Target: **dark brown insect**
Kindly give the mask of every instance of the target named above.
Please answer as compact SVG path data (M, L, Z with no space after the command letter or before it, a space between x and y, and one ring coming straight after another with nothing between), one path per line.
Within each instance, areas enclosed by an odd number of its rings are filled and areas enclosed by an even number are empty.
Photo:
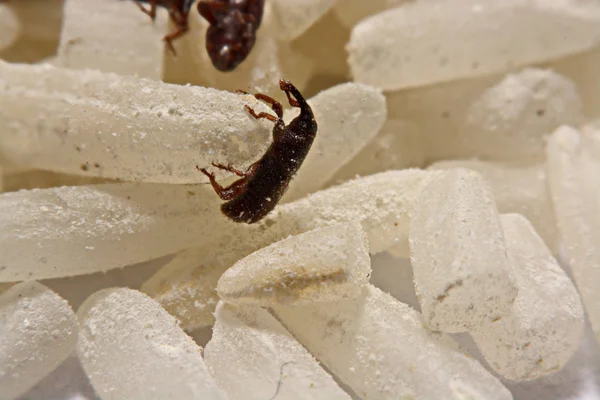
M224 72L232 71L247 58L256 41L256 32L261 23L264 5L264 0L199 0L197 7L199 12L210 24L206 36L206 49L215 68Z
M291 106L300 108L300 115L294 119L286 126L282 118L283 114L283 108L281 104L272 98L263 94L254 94L256 98L271 106L277 117L265 112L257 113L247 105L246 110L256 119L265 118L276 123L273 130L273 142L261 159L254 163L245 171L238 170L229 165L211 163L215 167L229 171L241 177L228 187L224 188L217 183L213 174L204 169L197 168L208 177L212 186L221 199L228 201L221 206L221 211L228 217L236 222L254 223L260 220L272 211L285 192L292 177L298 171L309 151L317 132L317 125L312 110L298 90L288 81L280 80L280 89L285 92Z
M154 21L156 17L156 10L157 6L165 7L168 10L170 18L176 26L176 30L164 36L163 39L172 53L176 55L176 52L172 42L186 33L189 29L188 20L189 12L195 0L134 0L135 4L139 7L141 11L150 16L150 18ZM150 10L147 10L141 3L150 3Z

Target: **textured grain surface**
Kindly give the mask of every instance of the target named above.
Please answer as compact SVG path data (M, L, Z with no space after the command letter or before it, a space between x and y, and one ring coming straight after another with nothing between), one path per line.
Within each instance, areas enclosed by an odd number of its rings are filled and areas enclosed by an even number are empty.
M195 165L208 166L213 161L232 164L240 168L246 167L262 155L269 142L272 125L252 118L244 109L246 102L259 111L267 110L254 97L238 95L210 88L171 85L160 82L88 70L66 70L44 65L9 64L0 62L0 83L3 87L0 97L0 124L6 127L0 138L0 156L18 164L74 174L150 182L175 183L193 183L206 181L206 177L195 169Z
M558 371L564 366L578 348L584 326L584 312L577 290L526 218L518 214L505 214L500 217L509 256L516 276L519 293L508 315L503 317L470 333L485 358L496 372L510 380L529 380Z
M179 328L177 321L149 297L135 290L122 288L102 290L89 297L78 310L79 325L81 330L77 350L84 369L101 400L118 399L189 399L224 400L225 396L221 395L207 369L201 355L201 348Z
M371 270L369 252L365 233L358 222L344 224L340 224L314 230L290 237L259 250L240 260L224 273L218 283L217 290L220 297L228 303L267 306L278 304L287 305L300 305L315 302L343 300L354 298L360 295L362 286L367 285Z
M476 160L454 160L434 163L428 169L433 170L445 170L455 168L463 168L475 171L481 175L491 187L499 213L518 213L526 217L534 226L537 232L543 239L554 254L558 254L558 242L559 238L553 206L548 186L546 167L545 163L525 165L510 163L489 162Z
M502 0L483 2L475 0L425 1L410 2L400 7L383 12L363 20L355 26L348 46L350 67L355 80L389 90L394 90L506 71L514 67L550 60L592 48L600 33L600 5L593 2L569 2L562 0Z
M210 232L219 228L224 221L218 210L218 199L207 186L198 187L160 184L136 184L132 183L66 187L7 193L0 194L0 266L0 281L13 281L27 279L38 279L85 274L117 268L169 254L196 245L205 235L208 241Z
M11 400L24 393L57 367L70 355L76 346L78 329L76 316L67 302L57 294L41 284L33 281L14 285L0 295L0 399Z
M485 91L473 102L466 112L464 125L460 131L460 139L465 148L482 159L495 160L511 160L525 162L537 162L545 160L545 147L547 138L560 124L575 125L583 121L583 109L580 96L573 82L568 79L549 70L527 69L515 74L507 75L503 80Z
M547 149L548 163L548 178L560 233L563 239L569 264L593 329L600 341L600 297L598 289L600 282L600 205L600 181L597 176L600 169L600 135L596 130L582 134L575 129L564 126L555 131L549 140Z
M311 354L294 339L276 319L265 310L256 306L244 306L238 307L220 303L215 312L216 321L211 339L205 348L204 357L210 372L218 384L229 396L231 400L254 400L277 399L302 400L350 400L350 398L321 367Z
M369 285L364 288L362 296L355 300L319 304L303 307L274 307L275 314L289 331L317 358L353 390L364 398L381 399L479 399L500 400L512 399L510 392L494 377L477 362L468 356L447 335L429 331L424 327L419 313L376 288Z
M424 318L432 329L452 333L468 331L491 321L508 313L517 294L517 290L514 273L507 257L505 243L497 209L491 190L480 175L473 171L456 169L440 173L421 193L410 222L410 255L414 273L415 287Z

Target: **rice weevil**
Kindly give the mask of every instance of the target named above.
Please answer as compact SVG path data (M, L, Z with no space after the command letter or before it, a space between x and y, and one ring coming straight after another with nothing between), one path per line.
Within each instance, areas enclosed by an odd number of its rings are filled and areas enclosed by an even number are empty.
M209 178L211 185L220 198L227 201L221 207L221 211L233 221L251 224L259 221L272 211L285 192L289 183L304 161L311 147L317 132L318 127L311 108L298 90L290 81L280 80L280 88L287 96L290 106L300 108L300 114L287 125L283 120L283 106L274 99L264 94L254 94L255 98L269 105L277 116L265 112L257 113L250 107L246 105L246 109L254 118L259 119L265 118L275 123L272 134L272 143L260 160L254 163L245 171L240 171L229 165L211 163L214 167L232 172L242 178L225 188L217 183L213 173L209 173L205 168L196 167Z

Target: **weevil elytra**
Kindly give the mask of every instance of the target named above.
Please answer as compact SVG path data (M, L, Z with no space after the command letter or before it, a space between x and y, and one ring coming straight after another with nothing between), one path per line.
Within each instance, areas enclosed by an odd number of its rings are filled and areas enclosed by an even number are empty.
M244 107L256 119L267 119L275 123L272 135L272 143L260 160L254 163L245 171L238 170L231 166L213 163L214 167L232 172L242 178L225 188L216 182L214 174L209 172L204 168L197 168L208 177L212 186L221 199L228 201L221 206L221 211L233 221L251 224L259 221L272 211L283 195L295 173L299 170L311 147L318 129L312 110L296 87L290 81L280 80L280 89L285 92L290 106L300 108L300 114L287 125L283 120L283 106L274 99L264 94L254 94L255 98L265 103L271 107L277 116L265 112L257 113L249 106Z
M156 9L158 5L168 10L170 19L172 20L176 27L174 31L164 36L163 39L172 53L177 54L173 45L173 41L186 33L189 29L188 20L189 12L195 0L134 0L135 4L139 7L141 11L148 15L154 21L156 17ZM150 3L150 8L148 11L141 3Z
M206 36L206 49L215 68L224 72L232 71L247 58L255 44L257 30L260 26L263 14L264 0L199 0L197 7L199 12L210 24Z

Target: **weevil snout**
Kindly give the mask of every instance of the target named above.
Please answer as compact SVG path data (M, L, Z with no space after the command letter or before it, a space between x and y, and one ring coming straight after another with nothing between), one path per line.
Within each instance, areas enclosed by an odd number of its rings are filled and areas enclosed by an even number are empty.
M279 83L280 83L280 90L284 91L288 91L292 90L293 86L290 81L287 80L281 79Z

